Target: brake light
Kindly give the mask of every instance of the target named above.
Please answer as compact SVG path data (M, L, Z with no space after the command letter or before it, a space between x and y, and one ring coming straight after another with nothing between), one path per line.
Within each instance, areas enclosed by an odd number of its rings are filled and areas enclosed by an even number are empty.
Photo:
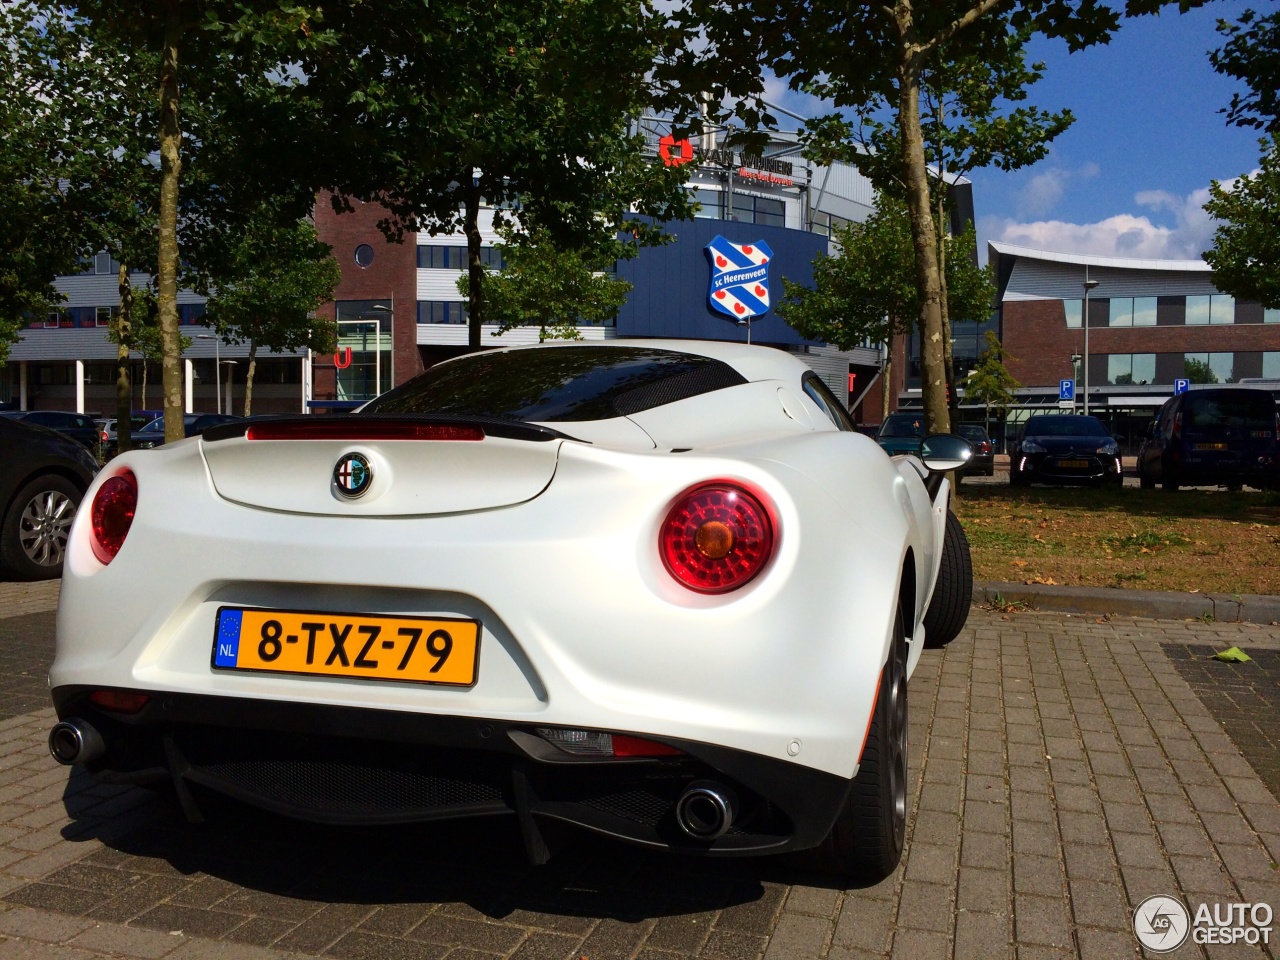
M95 556L104 565L110 563L121 548L131 526L137 503L137 484L135 476L130 470L105 480L95 495L91 509L91 546Z
M100 432L100 437L101 441L105 442L109 441L109 434L105 429Z
M427 424L381 420L364 420L355 416L336 421L289 421L251 425L246 432L246 440L331 440L354 441L368 440L445 441L479 441L486 437L482 427L474 425L442 424Z
M602 758L615 757L638 757L683 756L683 751L666 744L626 734L559 728L537 728L538 735L565 752L577 756Z
M774 528L768 511L759 498L741 486L727 482L716 482L692 488L682 493L666 516L659 535L659 552L669 573L684 586L697 592L712 594L724 593L742 587L760 573L773 554Z
M108 690L97 690L89 695L90 702L101 708L115 712L130 715L139 713L149 702L150 695L136 692Z

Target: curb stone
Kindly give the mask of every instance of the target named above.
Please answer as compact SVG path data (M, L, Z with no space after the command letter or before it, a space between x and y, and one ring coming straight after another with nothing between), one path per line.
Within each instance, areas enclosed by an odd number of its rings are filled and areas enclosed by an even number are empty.
M1208 619L1224 623L1280 624L1280 597L1263 595L1206 594L984 581L974 581L974 599L991 603L997 596L1006 602L1023 602L1035 610L1073 613L1126 616L1150 619Z

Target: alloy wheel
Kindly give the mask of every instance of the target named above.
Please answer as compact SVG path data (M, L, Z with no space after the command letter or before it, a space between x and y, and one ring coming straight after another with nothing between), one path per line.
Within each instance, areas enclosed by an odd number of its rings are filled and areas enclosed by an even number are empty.
M57 490L47 490L41 492L31 499L22 510L19 523L19 541L26 556L34 563L43 567L55 567L63 561L70 528L76 513L76 506L68 496Z

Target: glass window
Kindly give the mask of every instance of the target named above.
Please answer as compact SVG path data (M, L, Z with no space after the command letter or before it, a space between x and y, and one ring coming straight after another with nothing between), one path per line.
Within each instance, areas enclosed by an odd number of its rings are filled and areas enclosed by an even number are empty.
M1132 354L1132 376L1134 384L1154 384L1156 379L1156 354Z
M1264 309L1264 323L1280 323L1280 309L1266 308L1268 309Z
M109 326L112 316L119 309L105 306L98 306L95 311L95 318L94 325L97 327L104 327Z
M767 198L755 198L756 213L755 220L757 224L781 227L785 226L785 205L783 200Z
M1107 359L1107 383L1114 385L1128 385L1133 383L1132 368L1132 356L1127 354L1109 355Z
M364 269L371 266L374 260L374 250L372 246L368 244L360 244L355 248L354 255L354 259L357 265Z
M467 322L467 315L466 304L460 301L418 301L417 307L418 311L417 322L421 324L463 324Z
M94 273L100 275L114 275L118 274L119 268L119 263L112 258L109 254L104 252L97 254L94 258Z
M465 269L467 264L467 250L466 246L446 245L420 245L417 249L417 264L419 268L443 269ZM485 248L482 248L481 257L483 262Z
M624 416L709 392L747 383L741 374L723 362L705 357L652 348L577 345L528 351L488 351L434 365L423 374L383 395L364 410L370 413L434 414L493 417L536 422L590 421Z
M724 192L703 188L699 188L694 191L694 198L702 207L695 213L695 217L701 219L723 219L723 206Z
M1210 321L1210 296L1186 296L1186 305L1185 324L1190 325L1207 325Z
M1133 326L1157 326L1157 297L1138 297L1133 299Z
M1235 383L1235 378L1233 373L1234 363L1234 354L1228 352L1207 354L1209 366L1219 383Z
M823 411L826 415L840 431L854 431L854 425L836 397L824 382L815 374L810 373L805 375L802 380L802 389Z
M1211 300L1211 307L1210 324L1231 324L1235 322L1235 298L1227 295L1212 295Z
M178 308L180 323L189 325L192 324L201 324L206 314L206 304L202 303L196 304L180 304Z
M1262 376L1267 379L1280 379L1280 352L1265 352L1263 355Z
M1110 298L1109 326L1116 327L1128 327L1133 326L1133 313L1134 307L1133 298Z
M505 260L500 249L489 246L482 246L480 250L480 257L482 265L488 268L496 270L501 270L505 269ZM463 269L466 266L464 262Z
M1082 325L1082 299L1067 299L1062 301L1066 318L1066 324L1068 328L1080 328Z

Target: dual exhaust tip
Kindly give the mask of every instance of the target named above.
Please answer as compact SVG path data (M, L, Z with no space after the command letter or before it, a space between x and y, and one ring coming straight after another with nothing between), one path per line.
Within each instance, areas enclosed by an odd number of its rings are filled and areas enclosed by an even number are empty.
M48 739L49 750L54 759L64 765L85 763L101 757L106 751L105 743L100 733L86 721L78 718L70 718L56 724L50 732Z
M677 802L675 811L677 822L683 832L693 839L706 842L720 838L728 832L732 825L737 811L737 797L731 789L717 782L704 780L691 782Z

